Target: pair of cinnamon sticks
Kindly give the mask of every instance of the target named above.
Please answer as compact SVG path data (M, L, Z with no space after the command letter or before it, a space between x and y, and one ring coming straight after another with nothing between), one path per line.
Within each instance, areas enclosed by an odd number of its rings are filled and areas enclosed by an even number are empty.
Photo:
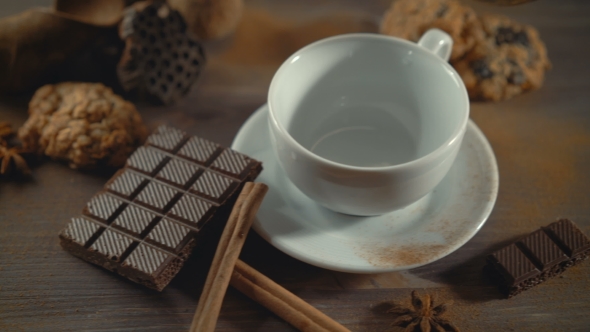
M304 331L323 332L327 331L342 332L349 330L246 264L238 259L246 237L256 214L268 189L265 184L248 182L242 190L236 202L223 232L212 263L190 328L190 332L210 332L214 331L228 283L252 299L258 302L300 330Z

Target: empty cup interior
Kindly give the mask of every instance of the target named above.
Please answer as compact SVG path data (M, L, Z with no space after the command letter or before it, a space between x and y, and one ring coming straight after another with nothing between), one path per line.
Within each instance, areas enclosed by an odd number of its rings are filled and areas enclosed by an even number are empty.
M273 79L269 95L269 102L273 115L281 127L287 131L300 145L321 157L338 163L364 167L378 167L402 164L425 156L445 144L458 134L467 119L469 106L464 86L460 78L453 69L428 51L415 44L377 35L356 34L331 38L311 45L299 51L283 64Z

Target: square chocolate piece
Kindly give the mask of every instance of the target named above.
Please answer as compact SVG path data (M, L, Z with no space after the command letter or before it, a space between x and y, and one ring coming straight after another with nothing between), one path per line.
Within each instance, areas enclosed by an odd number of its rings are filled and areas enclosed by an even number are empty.
M148 181L146 178L131 170L127 168L124 168L106 184L105 188L110 192L126 199L131 200L143 187Z
M159 171L163 165L171 158L165 154L165 153L154 148L142 146L137 149L130 157L127 161L127 166L132 169L143 173L147 175L153 175Z
M180 146L184 141L187 136L185 132L179 129L171 127L164 125L162 125L155 130L154 133L149 136L147 140L147 144L148 144L168 152L175 152Z
M193 182L193 180L202 170L198 166L193 163L174 158L175 159L170 160L158 174L156 178L164 182L171 184L180 188L185 188L188 184Z
M197 163L201 165L208 166L213 158L218 154L216 153L221 147L217 144L202 138L196 137L191 137L182 147L178 153L178 156L185 158L193 162Z

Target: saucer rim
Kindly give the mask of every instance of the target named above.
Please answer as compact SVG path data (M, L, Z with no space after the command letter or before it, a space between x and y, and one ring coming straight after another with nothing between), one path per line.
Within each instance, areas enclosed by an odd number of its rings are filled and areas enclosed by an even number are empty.
M345 264L327 260L322 260L315 257L304 254L300 251L295 250L275 240L271 234L267 232L257 218L252 226L257 233L269 243L279 250L288 255L303 262L322 268L341 272L369 274L374 273L382 273L406 270L415 268L432 263L441 259L456 251L474 237L483 226L491 214L497 200L499 189L499 172L496 158L492 148L486 137L479 127L469 118L466 128L466 132L472 130L475 137L474 141L477 141L482 148L480 152L485 158L490 167L488 176L490 187L492 190L489 194L488 198L474 220L479 221L472 223L471 231L466 233L463 237L459 238L445 246L444 250L441 250L442 254L427 261L415 264L411 264L387 266L377 266L373 265L361 266L353 264ZM243 137L248 128L254 123L258 121L258 117L263 117L265 110L268 114L268 105L265 103L255 110L241 126L231 144L231 148L240 151L236 146L242 145Z

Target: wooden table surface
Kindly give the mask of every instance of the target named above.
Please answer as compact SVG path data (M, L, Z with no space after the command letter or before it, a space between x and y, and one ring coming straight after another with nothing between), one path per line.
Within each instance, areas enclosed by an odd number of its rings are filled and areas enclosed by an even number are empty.
M553 67L541 89L500 103L472 103L471 117L487 136L496 154L500 175L499 196L491 216L474 238L449 256L420 268L401 272L363 275L335 272L308 265L284 254L267 243L254 232L250 232L242 254L242 259L353 331L388 331L392 317L384 312L384 301L408 301L411 289L436 294L441 301L453 301L448 318L464 331L588 331L590 327L590 262L584 262L558 277L508 300L501 298L495 286L482 276L485 255L513 240L561 217L573 219L586 234L590 234L590 56L590 1L540 1L522 6L505 8L470 3L479 11L499 12L538 28L546 44ZM34 168L32 181L19 182L2 180L0 184L0 331L187 331L203 285L214 243L202 243L183 269L162 293L151 291L105 270L77 259L60 248L57 234L70 218L79 213L87 200L101 188L110 175L75 171L58 162L47 161ZM227 40L207 44L209 62L200 80L187 97L174 105L165 107L140 103L138 107L150 130L160 123L167 123L228 146L247 117L264 102L271 77L282 61L295 50L312 41L331 35L356 31L374 31L380 16L388 5L388 1L283 1L247 1L247 9L236 34ZM216 331L293 331L293 327L230 287L225 298ZM0 97L0 119L19 127L26 119L28 95L16 97ZM49 4L49 0L0 2L0 16L13 14L35 4Z

